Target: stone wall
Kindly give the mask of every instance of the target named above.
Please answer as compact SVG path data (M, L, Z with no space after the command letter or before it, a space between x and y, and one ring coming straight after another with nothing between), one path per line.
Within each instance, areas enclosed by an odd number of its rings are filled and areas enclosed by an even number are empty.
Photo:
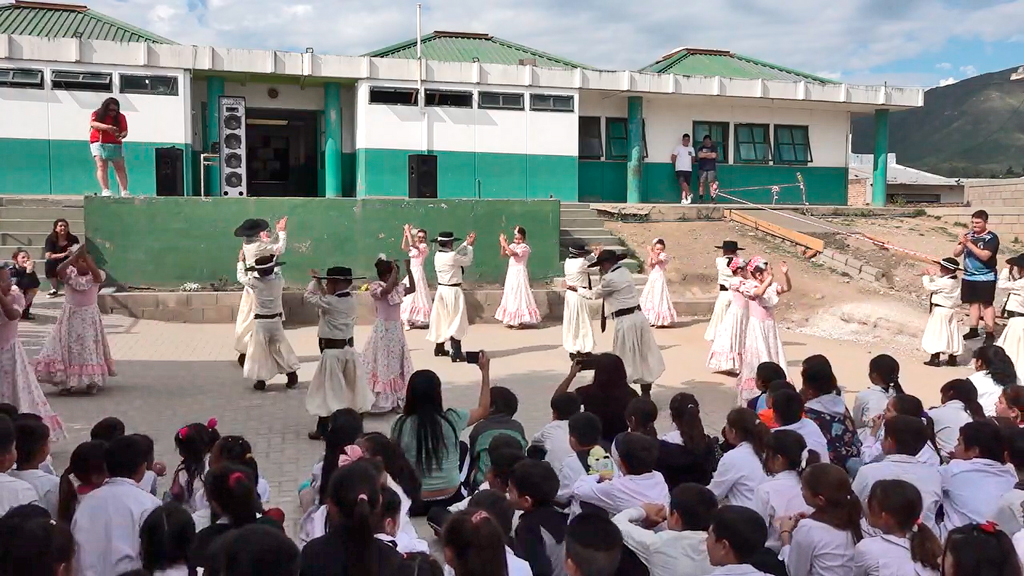
M1024 178L1011 179L981 180L967 183L965 187L965 198L967 203L975 209L985 209L993 212L988 208L1011 207L1024 207Z
M868 190L868 179L862 178L848 180L847 194L849 206L864 206L870 204L870 200L867 196Z
M971 216L976 210L983 209L989 213L989 227L998 234L1004 243L1014 239L1024 241L1024 208L1018 207L990 207L986 205L974 204L970 207L939 207L926 209L928 215L936 217L949 224L958 224L963 226L965 231L969 226Z

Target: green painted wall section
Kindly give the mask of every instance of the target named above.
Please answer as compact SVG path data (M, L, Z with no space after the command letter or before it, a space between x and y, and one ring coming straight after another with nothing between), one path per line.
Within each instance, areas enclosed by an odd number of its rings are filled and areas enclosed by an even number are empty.
M763 189L738 191L729 194L750 202L772 204L771 185L796 184L796 173L801 173L805 181L808 203L818 205L847 205L847 168L773 166L728 164L718 166L718 177L722 188L744 188L764 185ZM579 202L598 202L625 203L627 187L627 162L587 161L580 160L579 165ZM645 163L643 173L642 203L679 203L680 191L675 177L673 164L668 163ZM799 204L803 201L798 186L781 188L777 204ZM691 189L696 195L697 185L697 175L694 171ZM721 198L722 203L729 202Z
M226 277L233 284L240 240L232 235L234 228L246 218L257 217L272 221L288 215L288 249L282 260L288 263L283 269L289 286L304 287L309 281L309 268L325 269L333 265L350 266L360 275L373 277L373 264L379 252L396 259L405 257L400 249L403 224L426 227L432 235L450 229L462 238L472 229L478 234L475 264L466 270L466 282L503 283L508 260L498 257L498 235L522 224L528 231L532 252L529 263L531 278L539 282L562 274L559 259L559 203L555 201L272 198L136 198L132 199L85 197L85 227L90 249L113 282L135 286L175 288L186 282L210 283ZM431 259L426 268L433 284L434 278Z
M90 153L88 140L0 139L0 158L6 159L0 172L0 194L35 195L72 195L97 194L101 191L95 177L95 163ZM185 195L191 194L194 178L188 177L193 173L191 145L185 144L138 142L125 142L124 150L130 190L134 195L155 196L156 186L155 149L173 146L184 150ZM111 190L116 190L116 180L112 167L110 173Z
M536 155L435 151L438 157L438 198L451 198L556 199L569 202L578 201L578 159L572 156ZM418 152L407 150L357 149L356 154L356 197L408 197L408 155Z

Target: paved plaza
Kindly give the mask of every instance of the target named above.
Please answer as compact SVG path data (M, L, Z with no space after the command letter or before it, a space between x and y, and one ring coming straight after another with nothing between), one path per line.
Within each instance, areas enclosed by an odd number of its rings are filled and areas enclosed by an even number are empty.
M172 436L181 425L217 417L221 434L241 434L251 442L262 474L272 486L272 503L286 511L291 531L299 515L296 489L322 454L323 444L306 438L315 421L304 409L305 392L318 360L316 327L288 330L289 339L302 362L299 390L285 390L283 376L272 381L267 393L256 392L241 375L232 346L233 324L175 324L110 315L103 317L119 374L96 396L59 397L51 386L44 388L53 406L68 427L70 439L52 447L57 469L62 470L73 447L87 439L92 424L106 416L117 416L125 422L129 432L147 433L155 439L157 456L172 469L178 462ZM549 398L570 367L561 345L561 325L547 325L537 329L513 331L498 325L473 325L465 341L466 350L485 349L492 355L492 384L512 388L520 399L518 418L532 435L550 419ZM710 374L704 366L708 345L703 340L704 320L683 319L677 328L657 330L655 335L665 357L667 370L652 392L660 411L658 431L668 430L667 406L672 395L683 389L697 395L706 427L716 435L736 398L731 378ZM841 384L851 393L867 385L866 368L871 355L890 352L903 364L902 382L908 393L919 394L926 406L938 403L938 388L948 379L969 375L969 368L934 369L921 366L922 355L899 355L883 347L827 340L796 333L783 333L791 378L798 380L799 362L809 354L824 353L832 360ZM434 358L424 330L407 332L415 368L434 370L442 377L446 407L475 407L480 373L475 366ZM60 308L60 300L40 300L35 309L37 321L21 323L21 337L31 358L35 356ZM366 430L388 431L394 416L367 417ZM613 330L598 335L598 350L610 350ZM355 334L359 346L365 341L370 327L359 326ZM585 372L578 377L578 384L588 384L590 378ZM161 480L161 492L168 487L169 477Z

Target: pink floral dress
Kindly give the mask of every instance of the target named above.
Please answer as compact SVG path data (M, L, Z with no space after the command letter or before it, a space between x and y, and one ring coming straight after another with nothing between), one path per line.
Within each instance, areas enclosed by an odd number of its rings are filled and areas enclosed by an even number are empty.
M79 275L75 267L69 267L65 274L66 293L64 306L49 336L35 361L35 374L38 382L56 385L62 390L74 390L80 387L102 387L109 376L115 376L114 363L103 327L101 314L97 304L97 296L100 286L89 274Z
M741 361L746 336L749 314L749 306L747 298L742 291L743 286L750 282L740 277L734 277L729 284L729 292L732 298L731 303L722 321L718 326L706 364L709 369L715 372L738 372L742 365Z
M369 291L375 305L376 319L369 338L362 352L361 361L367 379L367 383L375 398L371 412L382 413L401 408L404 404L408 379L414 371L403 328L400 309L405 293L405 286L399 283L389 295L382 294L386 283L379 281L371 282Z
M507 326L516 326L538 324L541 320L540 313L531 290L527 264L531 250L526 243L513 243L508 246L514 253L509 257L508 268L502 298L494 317Z
M0 402L11 404L17 407L19 412L30 413L40 416L50 429L52 440L59 440L67 437L61 420L53 411L38 383L28 359L18 337L18 320L9 320L0 313ZM20 313L24 309L25 301L21 292L16 288L12 288L8 298L12 300L13 308Z
M749 315L742 355L742 367L737 383L739 399L741 406L760 393L756 387L756 373L758 365L763 362L775 362L786 371L786 360L781 339L775 319L773 310L780 300L778 293L779 285L774 283L760 296L755 296L754 292L760 287L756 281L747 281L740 286L740 292L748 299Z
M406 326L414 327L428 326L431 313L432 299L425 270L425 261L430 252L427 244L414 245L409 248L410 266L415 284L416 291L404 297L401 304L401 320ZM409 286L408 277L403 282L404 286Z
M670 258L665 252L659 254L649 273L647 282L639 300L642 312L648 320L649 324L654 327L669 327L678 320L667 283L665 271Z

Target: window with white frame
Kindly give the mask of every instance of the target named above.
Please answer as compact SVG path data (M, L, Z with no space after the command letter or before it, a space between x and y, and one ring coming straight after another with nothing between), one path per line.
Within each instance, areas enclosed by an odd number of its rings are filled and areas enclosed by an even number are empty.
M482 92L479 93L478 104L479 108L484 109L525 110L524 99L524 95L520 93Z
M51 87L56 90L99 92L112 92L113 86L113 74L108 72L93 72L71 71L53 70L51 74Z
M0 87L39 89L44 88L43 70L39 69L23 68L0 68Z
M574 97L571 95L559 95L531 94L531 111L538 111L574 112Z
M178 78L174 76L146 75L137 74L120 74L120 93L127 94L140 94L159 95L178 96Z

